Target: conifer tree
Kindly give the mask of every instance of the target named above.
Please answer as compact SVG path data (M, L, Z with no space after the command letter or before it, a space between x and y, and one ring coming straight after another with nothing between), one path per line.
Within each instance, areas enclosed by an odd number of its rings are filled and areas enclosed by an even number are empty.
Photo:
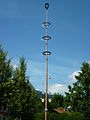
M11 59L7 59L7 52L4 52L0 44L0 109L3 106L7 108L8 108L9 116L9 120L19 120L21 118L23 120L27 120L31 119L33 120L35 113L42 111L42 109L43 107L39 97L36 91L33 87L29 81L29 77L26 76L26 62L24 57L20 58L20 65L14 69L13 70L13 66L11 64Z
M12 83L11 79L12 75L12 67L10 63L11 63L11 59L6 60L8 59L6 58L7 56L7 52L4 52L2 47L0 44L0 107L5 106L3 107L7 107L7 106L9 103L8 104L9 100L10 96L11 98L11 89Z
M75 76L77 80L77 82L73 83L73 87L69 86L68 85L69 91L69 93L66 93L67 99L68 99L70 104L69 105L71 106L71 110L75 112L76 111L83 113L83 114L85 118L85 120L90 120L90 65L89 63L85 63L85 61L82 65L81 70L82 71L80 71L78 76Z

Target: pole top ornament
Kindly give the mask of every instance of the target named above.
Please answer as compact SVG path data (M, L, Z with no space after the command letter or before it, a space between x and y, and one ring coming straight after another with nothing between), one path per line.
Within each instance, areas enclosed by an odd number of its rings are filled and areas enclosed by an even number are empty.
M45 3L45 5L46 11L49 7L49 3Z

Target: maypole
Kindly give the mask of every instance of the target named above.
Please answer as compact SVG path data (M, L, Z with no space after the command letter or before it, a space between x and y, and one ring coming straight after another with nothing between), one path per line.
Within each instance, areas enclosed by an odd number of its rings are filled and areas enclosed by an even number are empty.
M43 55L46 55L46 88L45 101L45 120L47 120L47 110L48 112L47 105L47 100L48 86L48 55L52 54L50 53L52 52L48 51L48 40L52 39L50 38L52 37L48 36L48 28L51 24L52 23L48 22L48 13L49 3L45 3L46 15L46 20L47 21L43 22L43 24L46 28L46 35L41 38L46 41L46 51L42 52Z

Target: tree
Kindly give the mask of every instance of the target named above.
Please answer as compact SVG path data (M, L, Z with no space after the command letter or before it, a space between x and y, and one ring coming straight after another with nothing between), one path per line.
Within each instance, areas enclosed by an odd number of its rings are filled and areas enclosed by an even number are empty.
M14 71L13 77L14 87L15 92L13 97L12 98L13 103L14 101L16 102L14 103L13 104L13 108L12 106L11 112L11 116L14 118L17 116L19 119L21 116L22 120L29 120L31 118L32 120L36 112L41 111L42 109L42 104L38 95L32 85L30 84L29 79L26 75L26 63L24 58L22 58L24 57L20 58L20 64ZM13 116L12 115L12 113L14 113Z
M75 76L77 80L77 82L73 83L73 87L69 86L68 85L69 91L69 93L66 93L67 99L69 103L70 107L71 105L71 110L75 112L79 112L83 113L83 114L85 118L85 120L89 120L90 118L90 64L84 62L82 65L81 70L82 71L80 71L78 76Z
M20 58L20 65L15 69L13 69L13 66L11 64L11 59L8 59L7 61L7 52L4 52L0 44L0 109L3 106L7 108L8 108L9 116L9 120L19 120L21 118L23 120L27 120L31 119L33 120L35 113L40 112L44 109L43 108L40 98L37 93L35 89L33 87L29 81L29 77L27 76L26 75L26 62L24 58Z
M48 112L48 116L47 114L48 120L84 120L84 119L81 113L76 112L74 113L66 114L68 113L63 113L59 114L52 112ZM45 120L45 113L43 112L39 113L37 113L34 118L34 120Z
M51 103L48 103L49 106L47 107L50 109L54 109L60 107L64 107L64 96L63 96L60 94L54 94L52 98Z
M12 90L12 96L10 100L10 107L9 105L10 115L12 119L18 118L19 119L21 118L24 113L25 109L26 111L27 102L29 103L30 96L31 92L30 94L31 89L29 85L29 79L26 75L26 65L25 60L22 56L22 58L20 58L20 65L15 69L13 69L13 75L12 79L13 83Z
M4 106L7 107L9 106L7 106L8 104L8 98L11 98L11 93L10 95L11 91L10 92L11 88L12 84L11 86L12 82L11 80L12 74L12 67L10 63L11 63L11 59L6 60L8 59L6 58L7 56L7 52L4 52L2 47L0 44L0 107Z

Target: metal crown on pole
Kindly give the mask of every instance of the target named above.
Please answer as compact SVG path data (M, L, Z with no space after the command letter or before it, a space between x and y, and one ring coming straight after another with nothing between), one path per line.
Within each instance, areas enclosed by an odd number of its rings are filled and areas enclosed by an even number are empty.
M45 120L47 120L47 110L48 112L47 105L47 99L48 85L48 55L52 54L50 53L52 52L48 51L48 40L52 39L50 38L52 37L48 36L48 28L51 24L52 23L48 22L48 13L49 3L45 3L46 15L46 22L43 22L43 26L47 27L46 28L46 35L41 38L46 41L46 51L42 52L43 55L46 55L46 89L45 102Z

